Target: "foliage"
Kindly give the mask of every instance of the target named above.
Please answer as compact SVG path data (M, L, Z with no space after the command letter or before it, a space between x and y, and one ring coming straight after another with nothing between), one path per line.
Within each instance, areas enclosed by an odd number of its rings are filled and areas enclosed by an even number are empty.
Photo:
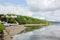
M4 27L1 23L0 25L0 31L1 33L4 29Z
M8 16L17 16L17 18L7 18L5 17L1 18L1 16L5 16L4 15L0 15L0 19L2 21L4 21L10 23L15 23L16 21L20 24L41 24L50 25L51 23L45 20L34 18L26 16L18 15L12 14L8 14ZM22 30L21 33L26 32L32 31L43 27L45 26L27 26L25 30L24 28L23 32ZM3 25L0 24L0 31L4 30L3 29Z
M16 19L16 21L20 24L26 24L26 21L24 17L22 16L18 16Z
M15 20L15 19L10 18L6 20L8 21L6 22L11 23L16 23Z
M17 18L12 19L14 18L9 18L3 17L2 19L0 16L0 18L2 22L3 21L10 23L15 23L16 20L19 24L45 24L49 25L51 23L46 21L47 20L43 20L39 19L26 16L17 15L13 14L8 14L8 16L12 16L10 15L15 16L17 16ZM0 15L1 16L3 15Z
M19 24L45 24L49 25L51 23L46 21L47 20L43 20L39 19L26 16L21 16L21 15L16 18L16 19Z

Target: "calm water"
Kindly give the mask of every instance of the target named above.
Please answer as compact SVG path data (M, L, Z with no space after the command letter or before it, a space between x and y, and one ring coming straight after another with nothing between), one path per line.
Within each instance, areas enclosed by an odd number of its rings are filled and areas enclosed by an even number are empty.
M31 32L20 34L22 35L15 35L13 38L13 40L60 40L60 23L52 23L54 24L45 28L39 29Z

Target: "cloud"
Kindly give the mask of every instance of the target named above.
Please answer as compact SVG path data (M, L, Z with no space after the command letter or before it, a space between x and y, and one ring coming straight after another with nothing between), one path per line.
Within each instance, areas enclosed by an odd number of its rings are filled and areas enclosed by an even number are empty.
M27 6L22 6L18 4L18 5L10 3L9 2L5 3L5 5L4 6L0 4L0 14L4 13L2 14L8 13L12 13L21 15L30 16L37 18L44 19L52 21L60 21L60 0L26 0L28 6L26 7Z
M27 4L32 8L39 10L43 10L41 11L45 10L43 11L48 10L55 10L60 8L60 0L27 0Z
M34 17L41 18L52 21L60 21L60 0L26 0L30 10L34 13L33 16Z
M12 13L15 14L28 16L32 16L34 14L30 11L28 10L30 9L17 5L5 5L7 6L0 5L0 14Z

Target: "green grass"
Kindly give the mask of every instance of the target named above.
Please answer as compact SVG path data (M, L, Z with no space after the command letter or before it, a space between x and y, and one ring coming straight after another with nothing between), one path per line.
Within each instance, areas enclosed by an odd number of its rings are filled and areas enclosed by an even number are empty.
M1 33L4 29L4 27L1 23L0 25L0 31Z
M27 26L24 30L19 33L24 33L28 32L39 29L47 26Z

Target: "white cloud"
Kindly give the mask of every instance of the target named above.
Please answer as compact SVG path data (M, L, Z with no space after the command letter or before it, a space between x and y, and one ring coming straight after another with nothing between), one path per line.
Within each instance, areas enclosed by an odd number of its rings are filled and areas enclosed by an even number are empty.
M60 21L60 0L26 0L28 5L29 9L25 7L23 7L19 5L14 5L9 3L5 3L5 6L1 5L0 6L0 14L3 13L11 13L23 15L30 16L37 18L39 18L49 20L56 21Z
M31 11L34 12L34 15L32 15L38 18L43 18L47 20L58 21L60 21L60 0L26 0L28 5L29 6Z
M32 8L36 8L42 10L53 10L54 8L54 10L58 8L60 8L60 0L27 0L28 5Z
M7 6L0 5L0 14L12 13L21 15L32 16L34 14L26 8L21 6L13 5L5 5Z

